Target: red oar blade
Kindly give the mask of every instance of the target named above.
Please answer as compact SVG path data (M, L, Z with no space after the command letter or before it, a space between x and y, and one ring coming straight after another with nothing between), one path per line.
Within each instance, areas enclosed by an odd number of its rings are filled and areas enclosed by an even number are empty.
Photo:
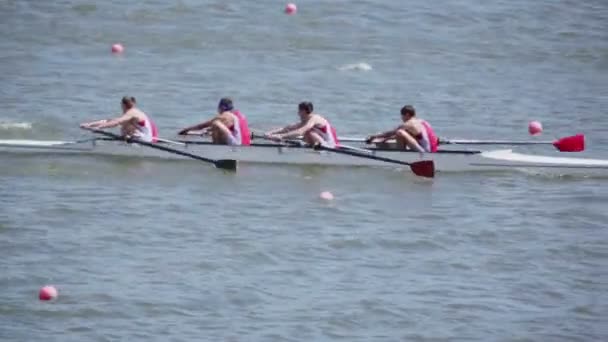
M577 152L584 151L585 147L585 136L582 134L578 134L573 136L562 138L552 143L559 151L564 152Z
M412 171L415 175L424 177L429 178L433 178L435 174L435 170L434 161L430 160L423 160L425 161L420 161L414 162L410 164L410 167Z

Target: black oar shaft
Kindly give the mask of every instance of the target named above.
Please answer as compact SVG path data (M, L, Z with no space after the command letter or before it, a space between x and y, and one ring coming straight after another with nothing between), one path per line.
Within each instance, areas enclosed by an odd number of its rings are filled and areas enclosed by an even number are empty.
M175 149L170 148L159 144L151 143L131 138L127 138L126 141L130 143L135 143L152 148L184 156L201 161L214 164L217 167L232 169L234 164L237 162L230 160L215 160ZM95 133L107 136L113 138L117 140L123 140L123 137L113 133L105 131L92 128L85 128Z
M397 160L368 154L345 149L337 149L328 147L318 144L314 148L318 150L324 150L332 152L344 154L353 156L365 158L391 163L409 166L412 164L410 163Z
M409 163L394 159L386 158L372 155L342 148L331 148L318 144L314 146L316 150L322 150L349 155L361 158L365 158L384 162L396 164L409 166L412 172L417 175L429 178L433 178L435 174L435 168L433 160L426 160Z
M301 147L306 145L303 141L299 140L285 139L281 139L283 140L278 141L278 143L283 143L284 145L296 147ZM277 142L276 140L270 139L263 135L255 133L251 133L251 138L254 139L261 139L269 141Z
M353 156L371 159L381 161L403 165L409 166L412 164L405 162L388 158L381 157L366 153L361 152L357 152L358 149L345 146L347 148L341 149L336 149L325 146L321 144L318 144L312 147L316 150L324 150L332 152L345 154ZM299 140L281 140L281 142L296 146L302 146L303 142ZM252 133L252 138L255 138L268 140L272 140L263 135Z
M453 139L455 140L439 140L439 144L443 144L466 145L540 145L553 144L555 141L519 141L497 140L459 140Z
M434 162L432 160L420 161L410 163L399 160L376 156L367 151L364 150L343 145L338 148L333 148L325 146L321 144L316 144L312 149L319 150L323 150L340 154L350 155L356 157L363 158L401 165L409 166L412 172L416 175L431 178L433 178L435 174ZM252 137L258 137L263 139L272 140L267 137L253 134ZM293 141L289 143L301 145L302 141Z
M169 152L199 160L211 163L215 163L215 160L210 159L196 155L174 149L163 146L158 144L152 143L130 138L126 138L126 141L130 143L135 143L157 149ZM123 137L122 137L113 133L95 129L88 129L95 133L100 134L117 139L122 141Z

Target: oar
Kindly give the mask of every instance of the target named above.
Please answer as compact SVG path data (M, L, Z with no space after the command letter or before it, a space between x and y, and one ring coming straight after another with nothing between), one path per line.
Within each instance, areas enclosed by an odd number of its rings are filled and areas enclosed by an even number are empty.
M206 162L211 163L217 168L233 171L236 171L237 167L237 161L232 159L222 159L216 160L192 154L186 152L160 145L160 144L151 143L131 138L126 138L127 142L131 143L135 143L152 148L162 150L167 152L176 154L192 158L197 160ZM83 128L95 133L107 136L113 138L117 140L123 140L124 138L119 135L109 132L92 128Z
M186 133L185 136L200 136L198 137L210 135L209 131L205 130L200 130L202 131L198 131L190 132Z
M554 141L513 141L503 140L505 141L498 140L494 141L488 140L460 140L456 139L444 140L440 139L439 144L482 145L553 145L558 150L562 152L577 152L584 151L585 147L585 137L582 133L577 135L561 138Z
M321 144L318 144L313 147L316 150L322 150L349 155L357 157L365 158L375 160L402 165L410 166L413 173L419 176L430 178L434 178L435 172L434 161L430 160L426 160L413 162L409 163L394 159L387 158L376 156L370 154L358 152L350 149L343 149L343 147L349 148L346 146L341 146L341 148L332 148L325 146Z
M189 144L185 142L184 142L169 140L167 139L157 138L155 139L159 142L163 142L169 144L177 145L182 146L186 146Z
M503 140L471 140L449 139L440 139L438 144L447 145L451 144L458 145L553 145L558 150L562 152L577 152L584 151L585 147L585 137L582 133L577 135L561 138L554 141L525 141ZM362 143L366 142L366 139L358 138L350 138L340 138L340 141L349 142L357 142Z
M252 132L251 134L251 138L254 139L261 139L265 140L270 141L288 146L298 147L305 146L305 144L302 140L282 139L278 141L273 139L271 139L262 134Z
M306 143L300 138L298 139L282 139L278 141L268 138L265 136L258 133L251 133L251 139L261 139L275 142L284 144L288 146L299 147L311 147ZM356 152L367 153L372 153L372 151L370 150L353 147L349 146L341 145L340 148L345 149L351 150Z
M371 151L362 150L358 148L342 145L338 148L332 148L324 146L320 144L316 144L313 148L315 150L324 150L332 152L345 154L353 156L403 165L410 166L413 173L419 176L430 178L433 178L435 173L434 162L431 160L420 161L409 163L398 160L371 155ZM279 142L285 143L289 146L304 146L304 142L300 140L280 140ZM254 133L250 134L254 138L275 141L263 135Z

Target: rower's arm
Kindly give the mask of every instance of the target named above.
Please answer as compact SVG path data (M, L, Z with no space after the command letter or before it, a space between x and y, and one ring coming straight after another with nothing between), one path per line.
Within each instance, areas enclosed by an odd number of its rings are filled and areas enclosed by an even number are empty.
M295 127L295 128L285 132L281 134L278 134L281 139L288 138L295 138L299 137L303 135L308 131L312 129L315 126L316 122L315 120L308 120L306 123L298 125L300 127Z
M290 125L284 127L272 130L266 133L266 134L271 135L280 134L291 131L298 128L302 125L301 123L298 123Z
M80 125L81 128L96 128L100 125L108 121L108 119L104 119L100 120L90 122L82 123Z
M214 121L219 119L220 118L216 116L216 117L196 125L191 126L184 129L179 132L178 135L184 135L188 133L190 131L197 130L201 130L211 126Z
M119 117L114 119L107 120L97 125L95 125L97 129L110 128L115 127L132 120L133 116L130 114L124 114Z
M395 128L397 129L394 129L380 133L373 135L372 135L367 139L371 140L379 138L384 139L388 139L396 135L396 133L399 128Z

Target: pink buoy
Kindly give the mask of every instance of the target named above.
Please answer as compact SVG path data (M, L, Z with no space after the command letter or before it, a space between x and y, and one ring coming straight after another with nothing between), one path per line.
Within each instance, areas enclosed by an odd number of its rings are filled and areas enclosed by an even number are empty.
M330 192L328 191L324 191L320 193L320 198L327 201L330 201L334 199L334 195Z
M532 121L529 123L528 130L531 135L537 135L541 133L542 133L542 126L540 122L536 121Z
M39 299L43 301L53 300L53 299L57 298L58 294L58 293L57 289L53 286L48 285L43 287L42 287L39 292Z
M285 8L285 13L289 15L291 15L296 14L297 10L297 6L293 3L288 3Z
M122 44L116 43L117 44L113 44L111 48L112 53L117 54L119 54L124 52L124 48Z

